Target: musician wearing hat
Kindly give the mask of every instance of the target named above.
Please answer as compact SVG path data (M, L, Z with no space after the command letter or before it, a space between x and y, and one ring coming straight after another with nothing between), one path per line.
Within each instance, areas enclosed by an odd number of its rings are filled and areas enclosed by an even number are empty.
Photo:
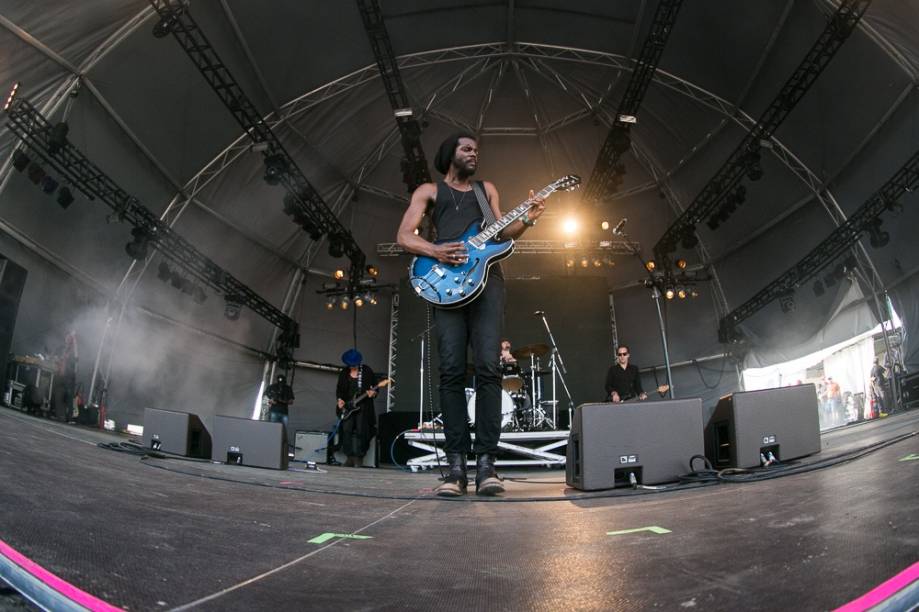
M376 434L376 416L373 399L378 392L373 388L377 379L372 369L363 363L362 354L356 349L352 348L345 352L341 358L344 365L339 375L337 385L337 414L342 419L339 426L339 448L347 457L345 467L360 467L363 463L363 459L369 448L370 442Z

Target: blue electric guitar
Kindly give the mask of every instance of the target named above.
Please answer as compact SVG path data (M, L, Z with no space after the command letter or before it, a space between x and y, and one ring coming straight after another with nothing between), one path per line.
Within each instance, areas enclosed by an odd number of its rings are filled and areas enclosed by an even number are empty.
M496 240L499 232L524 215L530 209L531 201L527 200L488 226L483 228L485 223L473 222L460 237L437 242L464 242L468 255L466 261L459 264L444 264L434 258L426 256L416 256L411 263L409 281L415 292L422 298L439 307L452 308L463 306L477 297L484 289L490 265L512 255L514 240ZM557 190L571 191L578 187L581 179L575 175L566 175L543 188L536 196L545 199Z

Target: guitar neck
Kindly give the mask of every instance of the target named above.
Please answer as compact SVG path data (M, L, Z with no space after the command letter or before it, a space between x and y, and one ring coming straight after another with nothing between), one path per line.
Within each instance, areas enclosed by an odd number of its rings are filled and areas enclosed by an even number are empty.
M475 236L468 241L475 247L479 247L489 240L498 235L498 233L523 216L529 209L532 201L528 199L516 207L488 226ZM545 199L556 190L550 185L542 189L534 198L540 198Z

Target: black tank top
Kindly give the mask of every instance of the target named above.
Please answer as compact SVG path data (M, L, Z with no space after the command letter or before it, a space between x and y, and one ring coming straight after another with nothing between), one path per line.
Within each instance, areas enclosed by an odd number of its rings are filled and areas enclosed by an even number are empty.
M482 223L483 215L474 191L461 191L452 188L443 181L438 181L437 186L437 194L432 215L433 222L438 242L455 240L474 222ZM490 269L490 273L499 276L504 277L499 263L494 263ZM477 182L485 194L485 188L481 180Z

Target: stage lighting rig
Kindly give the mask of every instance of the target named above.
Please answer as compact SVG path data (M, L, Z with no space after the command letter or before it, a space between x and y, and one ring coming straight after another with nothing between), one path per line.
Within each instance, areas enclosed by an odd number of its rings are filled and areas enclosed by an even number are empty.
M80 191L90 200L98 199L113 211L108 217L110 221L126 222L132 225L132 241L126 245L126 252L134 259L144 259L149 253L149 248L153 248L200 283L225 296L233 296L237 318L242 307L249 308L280 329L284 336L296 341L289 349L299 345L298 323L276 308L200 252L190 243L123 189L65 138L54 147L51 143L53 125L25 99L16 98L6 109L9 129L26 145L32 156L40 156L73 189ZM58 202L65 208L73 201L71 190L59 189Z

